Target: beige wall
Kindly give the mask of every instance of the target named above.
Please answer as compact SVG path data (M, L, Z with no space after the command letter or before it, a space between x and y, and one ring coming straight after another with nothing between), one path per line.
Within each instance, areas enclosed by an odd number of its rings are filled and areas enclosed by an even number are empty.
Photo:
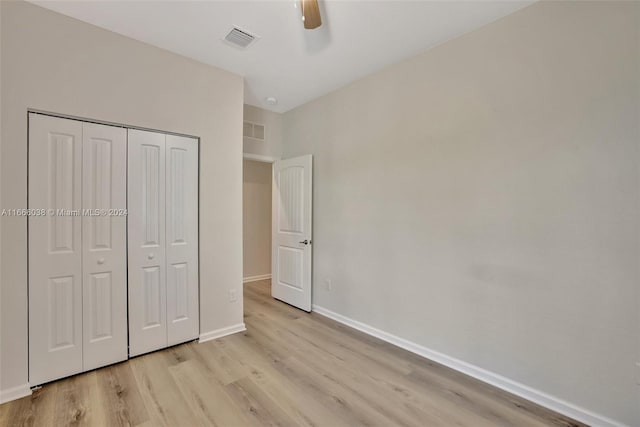
M265 124L265 141L258 141L251 138L243 138L243 150L244 154L254 155L276 159L280 159L282 152L282 115L278 113L269 111L261 108L245 104L244 107L244 119L256 123Z
M640 425L638 376L640 295L639 52L640 2L540 2L489 25L366 78L283 115L284 157L314 154L314 304L475 365L629 425ZM332 278L332 292L323 286L325 278Z
M243 167L243 269L245 278L265 275L271 273L271 212L272 164L263 162L244 160Z
M25 208L27 203L27 109L32 108L83 117L199 136L200 142L200 278L201 334L242 323L242 298L229 303L229 288L242 295L242 149L243 83L241 77L176 55L23 2L2 2L2 131L2 208ZM1 293L2 297L1 386L3 391L27 383L27 255L26 222L23 218L4 218L2 224Z

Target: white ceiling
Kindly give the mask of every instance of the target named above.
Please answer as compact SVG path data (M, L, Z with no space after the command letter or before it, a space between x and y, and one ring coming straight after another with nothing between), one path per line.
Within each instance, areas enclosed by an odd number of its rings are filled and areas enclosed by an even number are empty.
M352 81L498 19L534 2L530 1L403 1L397 0L375 1L320 0L323 26L315 30L304 30L299 9L294 8L294 0L230 1L88 1L84 0L64 1L38 0L33 3L127 36L238 74L245 78L245 103L280 112L284 112L347 84ZM239 50L220 41L234 25L260 36L260 40L245 50ZM275 97L279 101L276 106L266 105L266 97Z

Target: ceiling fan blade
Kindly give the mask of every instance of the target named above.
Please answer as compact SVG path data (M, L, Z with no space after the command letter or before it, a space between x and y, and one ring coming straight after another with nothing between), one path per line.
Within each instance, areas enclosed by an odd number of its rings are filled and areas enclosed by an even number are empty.
M304 20L304 29L314 29L318 27L322 24L320 12L318 2L318 0L300 0L301 6L301 10Z

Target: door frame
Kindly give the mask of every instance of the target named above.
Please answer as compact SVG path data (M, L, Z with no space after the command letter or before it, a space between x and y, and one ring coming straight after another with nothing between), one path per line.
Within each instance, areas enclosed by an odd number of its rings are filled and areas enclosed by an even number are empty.
M60 118L104 125L117 127L161 133L192 138L197 139L200 144L201 138L198 136L159 129L149 128L133 125L123 123L119 123L96 119L66 114L31 108L27 108L27 118L30 113ZM27 138L29 135L27 131Z
M269 156L255 154L247 153L243 153L243 159L273 164L275 161L282 160L282 159Z

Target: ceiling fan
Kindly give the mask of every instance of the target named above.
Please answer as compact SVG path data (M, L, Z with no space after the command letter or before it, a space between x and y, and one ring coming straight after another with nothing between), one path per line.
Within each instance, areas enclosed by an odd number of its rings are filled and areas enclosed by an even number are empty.
M318 2L318 0L300 0L300 7L302 15L302 20L304 24L304 29L314 29L318 27L322 24L320 12Z

